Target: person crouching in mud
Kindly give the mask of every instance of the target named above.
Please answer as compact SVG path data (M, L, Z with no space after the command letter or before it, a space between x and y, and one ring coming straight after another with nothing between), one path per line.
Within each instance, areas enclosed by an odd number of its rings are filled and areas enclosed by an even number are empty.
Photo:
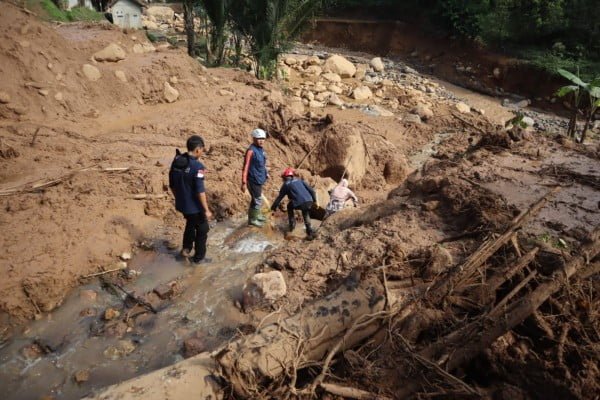
M248 212L248 225L262 227L267 219L261 212L262 202L262 187L269 178L267 159L266 154L263 148L266 137L266 132L261 129L256 129L251 132L253 142L246 151L242 173L242 178L241 189L243 193L247 188L251 196L251 200Z
M202 156L205 147L203 139L199 136L193 135L187 139L187 152L182 154L177 150L169 172L169 185L175 197L175 204L177 211L181 212L186 220L186 224L183 237L183 244L181 254L187 260L191 255L193 248L196 249L191 261L195 264L211 262L206 256L206 245L209 228L208 220L212 219L213 215L208 205L205 190L205 168L198 158Z
M357 206L358 200L357 196L348 188L348 182L346 179L342 179L336 187L330 191L330 200L326 207L326 211L325 218L327 218L333 214L341 210L345 207L346 202L351 199L355 207Z
M271 210L275 211L285 196L287 196L289 200L287 207L289 230L291 233L295 228L296 223L294 213L295 210L301 210L306 230L307 236L310 238L314 237L315 232L311 226L310 213L313 203L317 201L315 191L304 180L296 178L294 169L290 168L286 168L282 174L283 183L278 196L272 205Z

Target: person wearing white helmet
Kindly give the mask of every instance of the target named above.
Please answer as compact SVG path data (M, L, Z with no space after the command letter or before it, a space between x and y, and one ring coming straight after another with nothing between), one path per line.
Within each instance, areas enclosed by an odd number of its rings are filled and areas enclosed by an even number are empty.
M267 159L263 146L267 136L264 130L257 128L251 132L253 142L246 151L243 165L241 189L244 193L247 188L251 196L251 200L248 212L248 224L259 227L263 226L266 221L266 217L261 213L262 201L262 187L269 178Z

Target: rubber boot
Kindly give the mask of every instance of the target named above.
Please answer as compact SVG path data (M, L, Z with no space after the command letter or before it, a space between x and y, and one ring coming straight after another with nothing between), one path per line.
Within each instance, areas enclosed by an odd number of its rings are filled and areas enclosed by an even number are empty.
M263 214L261 210L257 210L257 217L256 219L260 222L265 223L267 221L267 217Z
M305 226L306 230L307 238L312 239L315 237L316 233L311 226L310 222L305 222Z
M258 218L259 213L260 215L260 210L252 209L250 209L248 215L248 224L252 226L261 227L264 225L264 222L261 222Z

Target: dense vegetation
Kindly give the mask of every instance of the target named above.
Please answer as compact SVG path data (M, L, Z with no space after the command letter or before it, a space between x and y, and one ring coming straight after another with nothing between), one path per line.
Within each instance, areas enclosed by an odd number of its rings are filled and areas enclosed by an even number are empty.
M404 19L409 15L411 21L420 20L424 29L436 29L475 40L499 50L505 51L529 60L535 64L554 71L558 68L567 68L573 70L578 66L584 76L597 75L600 65L600 1L596 0L402 0L326 0L326 12L333 16L360 10L362 15L366 13L391 19Z
M103 14L90 9L86 7L75 7L70 10L65 10L61 9L51 0L27 0L27 7L37 11L40 16L51 21L67 22L80 21L100 21L104 19Z

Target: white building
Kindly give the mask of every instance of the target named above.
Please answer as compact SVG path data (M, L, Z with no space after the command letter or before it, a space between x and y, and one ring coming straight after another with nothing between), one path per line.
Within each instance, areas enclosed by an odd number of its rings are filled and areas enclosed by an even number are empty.
M113 23L122 28L127 28L142 29L142 8L144 4L137 0L114 0L109 4L109 8L112 14Z

